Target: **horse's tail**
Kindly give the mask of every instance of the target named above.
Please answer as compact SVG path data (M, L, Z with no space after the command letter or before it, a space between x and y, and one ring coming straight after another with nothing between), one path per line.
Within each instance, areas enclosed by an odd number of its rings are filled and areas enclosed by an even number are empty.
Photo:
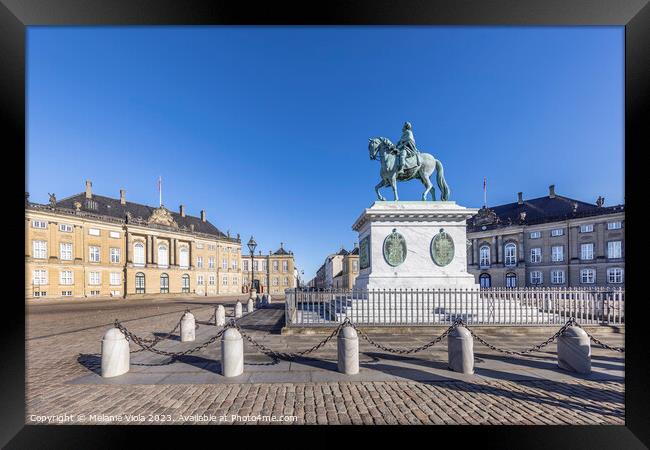
M450 190L445 180L443 167L440 161L436 159L437 184L441 192L441 201L447 201L449 197Z

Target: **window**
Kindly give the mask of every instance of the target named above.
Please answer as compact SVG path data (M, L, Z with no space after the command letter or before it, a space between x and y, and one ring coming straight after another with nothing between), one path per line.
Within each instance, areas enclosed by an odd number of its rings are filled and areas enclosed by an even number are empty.
M537 263L541 262L542 254L541 248L531 248L530 258L530 262L533 263Z
M110 248L110 259L111 263L119 263L120 261L120 249L118 248Z
M282 267L282 271L285 272L289 271L288 270L288 261L283 261Z
M166 273L162 273L160 277L160 293L169 293L169 277Z
M480 247L479 254L480 252L480 267L482 268L486 268L490 266L490 247L486 245Z
M213 269L215 266L215 258L213 257L209 257L208 262L208 268L209 268Z
M37 291L33 293L34 297L45 297L47 294L47 292L45 291Z
M98 236L100 236L100 230L95 228L89 228L89 235Z
M185 268L185 269L189 267L189 252L187 247L181 247L179 251L179 263L181 268Z
M357 272L358 270L358 260L357 262L356 260L352 262L353 272Z
M279 270L279 262L277 261L273 261L272 266L273 271L276 272Z
M89 296L96 296L100 295L100 291L98 290L92 290L89 292Z
M622 222L620 221L616 221L614 222L608 222L607 224L607 228L608 230L621 229L622 227Z
M224 275L222 278L222 284L223 286L227 286L228 284L228 276Z
M274 277L273 280L273 286L278 286L279 284L279 279L276 277Z
M268 261L264 260L262 262L262 271L266 272L267 270L267 262Z
M144 246L141 242L136 242L134 245L134 264L140 265L144 265L145 263L145 257Z
M244 260L243 263L243 270L245 271L249 271L249 267L248 260Z
M288 286L289 282L288 284L288 277L284 277L283 281L283 285L286 286Z
M238 263L236 259L233 259L231 262L231 266L233 270L237 270Z
M551 283L554 284L564 284L565 280L565 272L562 270L555 270L551 271Z
M254 271L259 271L259 265L257 260L254 260L253 263L253 267Z
M196 246L197 249L202 249L204 248L204 244L202 243L197 243Z
M47 227L47 223L46 221L38 220L33 220L32 222L32 226L33 228L46 229Z
M33 241L33 258L43 259L47 258L47 242L45 241L35 241L37 240Z
M563 246L552 246L552 261L555 262L560 262L564 260L563 255Z
M61 295L64 296L72 296L72 291L68 291L70 290L66 291L62 291Z
M41 269L36 269L38 270L33 270L33 284L36 285L47 285L48 283L48 274L47 270Z
M72 260L72 243L60 243L60 259L63 260Z
M587 243L585 244L581 244L581 259L584 260L589 260L593 259L593 255L594 245L593 243Z
M510 273L506 274L506 287L509 288L513 288L517 287L517 278L515 273Z
M182 292L185 293L189 293L190 291L190 278L188 274L184 274L182 277Z
M197 268L203 268L203 257L201 256L197 256Z
M543 280L543 276L541 271L531 271L530 274L530 283L534 285L541 284L542 284Z
M541 237L541 231L534 231L529 234L529 238L532 239L537 239Z
M554 237L559 236L563 236L564 234L564 229L560 228L556 229L552 229L551 232L551 236Z
M608 283L622 283L623 281L623 269L621 268L611 268L607 270Z
M96 246L90 246L89 249L89 261L92 262L100 262L100 248Z
M238 283L238 279L236 276L232 278L232 283L233 285L237 285Z
M197 285L204 285L204 275L197 275Z
M617 258L622 258L622 248L621 241L609 241L607 246L607 250L608 258L612 259Z
M209 279L208 283L209 285L214 286L215 284L215 277L214 275L210 275L208 281Z
M228 262L226 258L223 258L222 261L222 269L225 270L228 268Z
M593 232L594 226L593 224L589 224L585 225L581 225L580 228L580 232L582 233Z
M60 271L60 284L63 285L72 285L73 283L73 274L71 270L62 270L64 271Z
M505 253L505 265L510 267L516 265L516 245L513 243L509 243L505 245L504 255Z
M89 272L89 284L92 285L99 285L100 283L100 272L96 271L97 272Z
M144 273L140 272L137 272L135 278L135 290L136 294L144 294L145 292L145 277Z
M490 288L491 286L491 276L488 274L481 274L479 278L480 287L483 288Z
M111 272L110 275L110 285L120 285L121 283L121 273L117 272Z
M71 232L73 231L73 227L71 225L62 223L60 224L59 225L59 231L64 232Z
M581 275L581 283L590 284L596 283L595 282L595 270L593 269L582 269L580 273Z
M120 233L115 231L110 231L109 233L109 237L112 238L119 239L120 237Z
M166 244L160 244L158 247L158 266L161 267L167 267L169 263L169 257L168 248Z

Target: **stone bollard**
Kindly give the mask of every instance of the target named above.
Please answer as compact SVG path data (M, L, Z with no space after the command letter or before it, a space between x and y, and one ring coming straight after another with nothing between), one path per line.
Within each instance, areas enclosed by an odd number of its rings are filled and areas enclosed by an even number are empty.
M338 371L348 375L354 375L359 373L359 339L356 331L351 325L346 325L339 332L337 340L338 366Z
M250 292L249 298L255 298L256 296L256 292L258 292L254 289L251 289Z
M474 368L473 338L468 330L461 326L457 326L448 334L448 362L449 368L453 371L468 374L474 374Z
M181 320L180 327L181 342L191 342L195 340L195 319L193 314L188 311L183 315Z
M272 299L270 294L268 294L266 298L265 303L266 305L270 305L272 303Z
M233 377L241 375L243 372L244 361L243 344L243 338L237 329L233 328L229 328L222 334L221 349L222 356L221 361L222 375L225 377Z
M101 376L107 378L121 375L129 371L130 363L130 355L129 344L122 331L117 328L111 328L105 334L102 340L101 349Z
M240 301L237 301L236 305L235 306L235 318L241 318L243 314L242 311L242 305Z
M225 309L223 305L218 305L216 312L216 326L224 326L225 324Z
M583 374L589 374L591 371L591 350L590 339L584 330L576 326L569 326L562 335L558 337L557 347L558 367L565 370L577 372Z
M247 308L247 313L249 313L253 312L254 308L254 303L252 298L250 298L248 299Z

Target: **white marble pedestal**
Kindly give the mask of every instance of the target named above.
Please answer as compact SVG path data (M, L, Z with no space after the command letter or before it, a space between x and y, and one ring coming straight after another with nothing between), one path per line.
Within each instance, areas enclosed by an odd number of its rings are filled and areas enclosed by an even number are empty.
M440 289L438 288L478 289L474 276L467 272L467 253L466 220L477 213L478 209L462 207L451 201L376 201L359 216L352 228L358 232L360 245L359 274L355 282L354 288L363 290L388 289ZM431 250L432 239L442 230L450 237L454 245L454 257L444 266L434 263ZM384 256L384 241L394 230L402 236L406 245L406 255L402 263L392 267Z

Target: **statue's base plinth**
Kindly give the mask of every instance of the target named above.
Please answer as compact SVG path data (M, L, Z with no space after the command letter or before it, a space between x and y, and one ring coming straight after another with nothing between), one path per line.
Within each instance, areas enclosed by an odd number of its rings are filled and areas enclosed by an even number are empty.
M462 207L451 201L375 201L371 207L366 209L354 223L353 229L359 233L360 252L359 265L360 270L354 285L354 289L438 289L443 288L478 289L474 276L467 272L467 255L466 220L477 213L477 209ZM394 266L390 265L384 253L384 241L394 231L403 237L406 247L406 253L402 262ZM435 264L431 248L433 238L440 233L441 228L453 243L453 254L443 261L444 265Z

